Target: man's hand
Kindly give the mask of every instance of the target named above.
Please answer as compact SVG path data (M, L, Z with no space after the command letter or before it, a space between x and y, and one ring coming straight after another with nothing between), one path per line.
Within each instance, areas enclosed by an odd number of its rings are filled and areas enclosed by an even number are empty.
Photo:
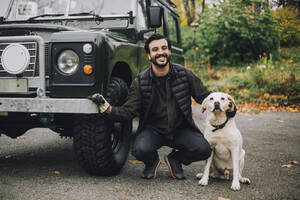
M101 94L97 93L93 94L93 95L88 97L88 99L92 100L98 107L100 111L100 113L103 113L107 111L107 110L110 106L110 105Z

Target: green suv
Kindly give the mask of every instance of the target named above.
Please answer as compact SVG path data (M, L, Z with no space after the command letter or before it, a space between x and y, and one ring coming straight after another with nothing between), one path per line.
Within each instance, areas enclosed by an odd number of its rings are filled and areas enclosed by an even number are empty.
M89 173L106 176L117 174L122 168L128 156L132 127L132 121L120 122L110 120L98 113L96 105L87 96L98 92L104 94L109 103L116 106L123 104L127 96L129 86L138 73L150 64L143 48L145 40L155 32L167 35L172 42L172 62L183 63L179 26L179 16L173 3L169 0L24 0L1 0L0 15L0 133L15 138L23 134L29 129L37 127L44 127L49 128L63 136L73 137L74 143L74 150L81 166Z

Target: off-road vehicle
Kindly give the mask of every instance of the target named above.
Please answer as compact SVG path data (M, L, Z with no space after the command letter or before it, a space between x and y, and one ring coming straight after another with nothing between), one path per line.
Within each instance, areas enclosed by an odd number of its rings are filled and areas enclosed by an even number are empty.
M0 15L0 133L15 138L23 134L29 129L37 127L44 127L49 128L63 136L73 137L74 149L81 166L89 173L107 176L117 174L124 165L129 151L132 128L132 121L122 122L111 121L99 113L96 105L87 97L97 92L104 94L111 105L118 106L123 104L126 98L130 84L140 71L150 64L143 48L145 40L151 33L158 32L169 37L173 44L172 53L173 62L183 63L179 26L179 16L173 3L169 0L23 0L1 0Z

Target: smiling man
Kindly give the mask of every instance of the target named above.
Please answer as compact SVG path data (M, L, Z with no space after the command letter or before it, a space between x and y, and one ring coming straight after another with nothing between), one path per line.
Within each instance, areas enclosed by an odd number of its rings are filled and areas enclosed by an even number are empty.
M192 117L191 102L191 95L198 103L202 103L203 99L210 93L197 76L182 66L170 62L171 54L171 43L167 38L159 34L154 34L145 42L145 50L149 59L152 63L145 71L141 72L131 85L127 100L121 107L113 107L99 94L93 94L92 99L99 107L101 113L106 113L112 120L128 120L133 118L138 115L140 119L136 138L133 144L132 155L146 164L141 177L148 179L155 179L157 176L157 171L161 163L157 150L163 146L168 146L173 149L171 153L163 158L169 168L170 172L170 176L174 179L185 179L182 167L182 164L187 165L196 161L205 160L210 156L211 150L209 145L203 135L195 124Z

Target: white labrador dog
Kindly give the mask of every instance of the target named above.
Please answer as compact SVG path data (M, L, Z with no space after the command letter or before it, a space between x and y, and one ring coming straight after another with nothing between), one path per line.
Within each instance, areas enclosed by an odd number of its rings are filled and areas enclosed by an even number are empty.
M243 142L242 136L235 123L234 116L236 112L236 107L233 99L229 94L218 92L209 94L209 96L205 98L202 104L202 112L206 111L207 113L204 135L210 144L213 150L210 156L206 162L204 173L199 173L196 175L199 180L200 178L199 185L208 185L209 176L215 178L219 178L228 180L232 177L233 178L231 188L233 190L240 190L240 182L250 184L250 180L248 178L242 177L242 171L244 167L245 150L242 148Z

